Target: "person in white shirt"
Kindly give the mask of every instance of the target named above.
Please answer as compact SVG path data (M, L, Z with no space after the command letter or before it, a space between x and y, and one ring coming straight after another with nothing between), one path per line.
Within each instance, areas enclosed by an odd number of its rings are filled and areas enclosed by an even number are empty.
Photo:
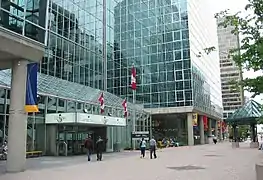
M146 145L146 141L144 139L143 137L140 143L141 157L142 158L146 157L145 156Z

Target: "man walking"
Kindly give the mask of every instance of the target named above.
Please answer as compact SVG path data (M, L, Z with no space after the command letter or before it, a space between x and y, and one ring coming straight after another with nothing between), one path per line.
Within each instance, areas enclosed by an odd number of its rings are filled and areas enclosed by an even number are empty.
M156 159L157 157L156 152L156 148L157 144L155 139L154 138L153 136L150 141L150 159L152 159L152 154L154 154L154 158Z
M97 161L101 161L102 159L102 153L104 149L104 143L103 139L99 136L97 142L96 140L96 145L97 157Z
M146 142L143 137L140 143L140 146L141 154L140 158L144 158L145 156L146 146Z
M93 142L90 135L86 138L84 145L84 146L87 150L88 161L91 161L91 155L93 147Z

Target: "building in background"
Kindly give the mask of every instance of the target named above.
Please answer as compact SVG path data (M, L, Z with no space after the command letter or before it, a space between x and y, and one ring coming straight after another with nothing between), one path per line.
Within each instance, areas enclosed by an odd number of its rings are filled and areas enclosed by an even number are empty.
M129 87L132 63L136 66L137 74L136 81L137 79L136 101L143 104L145 109L152 114L155 137L161 138L174 136L180 141L190 145L194 143L192 140L193 134L192 114L197 112L199 121L205 116L211 119L216 120L222 119L222 108L219 58L216 53L207 54L202 51L206 48L217 44L216 27L216 23L213 17L213 13L206 8L210 5L208 0L202 0L197 2L188 0L146 0L142 1L138 0L123 0L114 6L114 59L108 59L108 91L122 97L126 97L131 101L133 96L132 91ZM202 130L194 128L197 132ZM212 125L215 127L215 120Z
M232 49L238 48L239 46L239 38L238 36L231 33L233 29L233 27L229 26L225 28L221 26L218 26L217 30L218 38L219 49L220 65L222 93L223 107L224 112L223 115L224 119L228 118L233 112L243 106L245 101L244 94L244 90L241 88L237 88L233 87L233 82L242 80L242 73L240 69L235 63L229 56L229 51ZM218 24L224 20L225 19L217 19L217 24Z

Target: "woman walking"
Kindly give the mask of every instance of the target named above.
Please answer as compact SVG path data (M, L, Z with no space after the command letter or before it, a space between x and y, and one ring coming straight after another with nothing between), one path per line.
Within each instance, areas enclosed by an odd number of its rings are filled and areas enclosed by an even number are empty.
M146 142L143 137L140 143L140 146L141 154L140 158L144 158L145 156L146 144Z

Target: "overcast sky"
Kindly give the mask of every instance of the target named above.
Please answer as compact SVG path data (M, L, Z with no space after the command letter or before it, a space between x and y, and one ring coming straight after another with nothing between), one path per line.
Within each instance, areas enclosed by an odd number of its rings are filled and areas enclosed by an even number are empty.
M216 13L217 12L227 9L231 9L230 10L235 12L238 11L243 10L246 4L247 4L247 0L210 0L215 2L215 5L214 9Z
M241 11L241 13L245 11L244 10L245 5L249 2L246 0L210 0L215 2L215 6L213 8L215 13L219 12L223 10L230 9L230 11L235 13L236 12ZM254 77L260 75L258 74L262 75L262 73L260 71L259 73L253 72L245 72L244 75L245 79L247 77ZM254 99L257 101L263 103L263 95L259 96L258 96ZM245 92L245 95L250 97L252 95L247 92Z

